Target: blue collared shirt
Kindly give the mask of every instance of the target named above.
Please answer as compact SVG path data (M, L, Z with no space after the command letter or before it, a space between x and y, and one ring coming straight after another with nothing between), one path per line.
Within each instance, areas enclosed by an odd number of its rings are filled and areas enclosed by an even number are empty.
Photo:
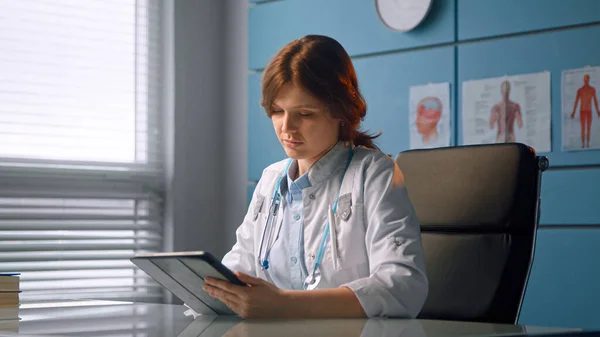
M304 263L304 218L303 213L302 190L303 189L311 186L307 172L294 181L291 177L295 176L298 169L297 160L290 167L287 176L287 184L282 184L281 191L283 198L282 208L283 210L283 219L280 232L271 251L271 261L270 266L272 280L274 284L287 285L290 289L299 290L303 289L303 283L307 275L307 269Z

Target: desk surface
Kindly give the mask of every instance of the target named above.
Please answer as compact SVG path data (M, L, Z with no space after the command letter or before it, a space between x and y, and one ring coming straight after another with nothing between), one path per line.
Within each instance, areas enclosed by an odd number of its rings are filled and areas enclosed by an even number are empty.
M377 319L332 319L310 320L242 320L234 317L214 316L200 316L194 320L192 316L184 316L185 307L178 305L101 301L75 301L42 305L22 305L19 311L20 321L0 321L0 336L120 336L174 337L237 336L283 336L287 337L302 336L389 336L434 337L531 335L562 332L570 329L565 329L525 326L425 320Z

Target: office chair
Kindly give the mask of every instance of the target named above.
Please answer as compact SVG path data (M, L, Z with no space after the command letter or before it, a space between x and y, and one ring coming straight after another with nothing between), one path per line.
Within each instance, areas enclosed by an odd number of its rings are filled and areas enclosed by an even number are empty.
M426 267L429 283L429 295L418 318L516 324L525 290L533 257L536 232L539 221L539 199L542 173L548 166L547 157L538 157L533 149L521 143L485 144L429 149L410 150L399 153L395 159L404 175L407 190L421 225Z

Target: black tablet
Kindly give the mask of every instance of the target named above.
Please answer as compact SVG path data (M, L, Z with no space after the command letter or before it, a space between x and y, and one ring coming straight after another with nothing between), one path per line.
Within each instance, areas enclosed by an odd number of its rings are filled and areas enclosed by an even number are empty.
M235 315L235 313L219 300L212 297L202 289L206 276L228 281L237 285L245 285L237 276L210 253L202 251L195 252L176 252L145 254L137 254L130 260L137 266L199 314Z

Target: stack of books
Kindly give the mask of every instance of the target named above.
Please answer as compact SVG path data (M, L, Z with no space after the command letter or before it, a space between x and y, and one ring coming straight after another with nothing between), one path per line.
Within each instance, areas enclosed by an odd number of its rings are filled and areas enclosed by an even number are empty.
M20 274L16 273L7 274L3 273L0 273L0 332L18 332L19 320L20 320L19 313Z

